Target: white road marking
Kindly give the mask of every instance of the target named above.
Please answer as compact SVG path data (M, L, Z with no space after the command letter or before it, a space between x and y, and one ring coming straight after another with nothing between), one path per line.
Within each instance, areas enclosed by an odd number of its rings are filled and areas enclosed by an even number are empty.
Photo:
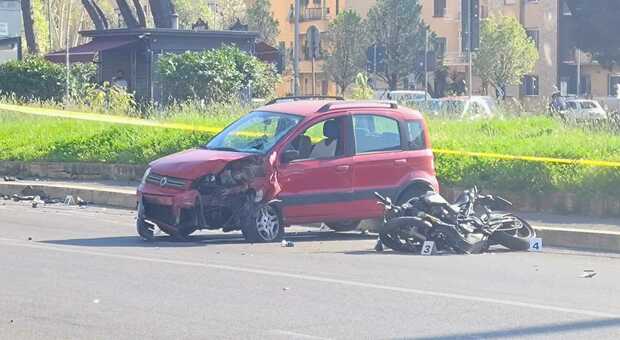
M444 298L465 301L481 302L491 304L573 314L585 316L608 318L620 318L620 314L616 314L604 312L555 306L501 299L490 298L472 295L458 294L411 288L368 283L364 282L309 275L282 272L219 264L194 262L159 258L137 256L73 249L67 246L36 244L14 239L0 238L0 242L10 246L16 246L70 253L96 256L119 259L197 267L277 277L281 277L325 283L335 284L353 287L367 288L388 291Z
M293 338L313 339L318 340L330 340L330 338L326 338L300 333L283 330L275 329L270 331L270 333L287 336L287 337L292 338Z

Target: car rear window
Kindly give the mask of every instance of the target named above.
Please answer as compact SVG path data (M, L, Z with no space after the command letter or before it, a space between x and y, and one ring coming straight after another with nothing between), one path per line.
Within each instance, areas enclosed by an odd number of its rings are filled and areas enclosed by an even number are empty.
M581 102L581 107L584 109L594 109L598 107L592 102Z
M385 151L401 150L401 141L399 125L397 121L393 119L376 115L354 115L353 120L355 140L356 153L363 153Z
M408 121L407 123L408 137L407 135L408 141L408 150L421 150L426 149L426 145L423 125L421 121Z

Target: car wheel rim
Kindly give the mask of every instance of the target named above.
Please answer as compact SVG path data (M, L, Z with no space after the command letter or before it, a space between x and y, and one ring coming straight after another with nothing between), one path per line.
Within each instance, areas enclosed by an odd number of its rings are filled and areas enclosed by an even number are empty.
M276 212L272 207L268 206L263 206L259 211L257 218L257 230L259 235L263 240L270 241L274 239L278 236L280 229L280 225L279 218Z

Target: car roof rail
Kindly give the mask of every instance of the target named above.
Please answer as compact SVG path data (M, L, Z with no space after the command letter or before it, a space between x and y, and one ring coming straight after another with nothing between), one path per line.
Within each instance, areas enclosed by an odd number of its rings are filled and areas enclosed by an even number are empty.
M328 99L340 101L344 101L344 98L341 96L332 96L312 95L309 95L305 96L289 96L281 97L273 99L266 104L266 105L270 105L278 103L285 102L305 100L324 100Z
M370 100L368 101L357 101L344 103L332 102L326 104L320 108L317 112L326 112L328 111L333 107L331 106L341 104L348 105L344 108L367 108L369 104L381 104L388 105L392 109L397 109L398 105L396 101L376 101Z

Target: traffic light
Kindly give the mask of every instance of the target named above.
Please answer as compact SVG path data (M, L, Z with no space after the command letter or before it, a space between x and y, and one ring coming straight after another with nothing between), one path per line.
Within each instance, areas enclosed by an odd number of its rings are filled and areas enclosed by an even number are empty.
M461 44L463 53L469 51L470 47L472 51L479 48L480 34L480 0L461 0L462 17L461 18L461 34L462 40Z

